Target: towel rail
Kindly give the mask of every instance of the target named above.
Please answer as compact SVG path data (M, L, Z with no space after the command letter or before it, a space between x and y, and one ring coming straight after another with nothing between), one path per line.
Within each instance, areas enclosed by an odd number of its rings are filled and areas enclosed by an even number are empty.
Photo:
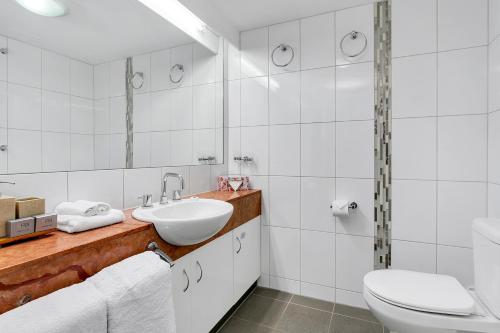
M156 242L150 242L147 246L147 250L149 250L153 252L159 256L162 260L168 263L170 267L173 267L175 265L174 262L171 257L166 254L165 252L160 249Z

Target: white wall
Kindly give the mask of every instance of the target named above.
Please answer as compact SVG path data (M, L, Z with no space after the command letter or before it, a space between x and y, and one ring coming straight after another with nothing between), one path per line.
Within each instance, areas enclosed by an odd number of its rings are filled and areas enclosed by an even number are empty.
M488 215L496 218L500 218L500 0L489 0L489 43L488 47L489 51L489 93L488 146Z
M262 277L260 284L301 294L354 305L364 305L361 295L363 274L373 269L373 177L373 6L367 5L240 33L241 51L229 48L229 173L249 175L254 186L264 189L264 214L262 230ZM487 215L487 1L413 0L393 0L393 267L452 274L467 286L472 282L471 222L474 217ZM369 37L367 53L353 63L346 62L339 50L339 39L352 30L362 31ZM295 47L295 61L284 71L269 63L271 49L283 41ZM358 212L346 219L334 219L329 212L329 204L334 198L356 200L359 204ZM254 164L241 165L231 161L234 155L247 155L256 159Z

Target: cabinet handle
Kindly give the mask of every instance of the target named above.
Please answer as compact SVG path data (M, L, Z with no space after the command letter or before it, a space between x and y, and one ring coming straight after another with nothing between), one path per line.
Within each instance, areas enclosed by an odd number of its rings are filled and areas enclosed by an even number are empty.
M235 252L238 254L239 254L242 248L242 244L240 239L237 235L236 240L238 241L239 245L239 247L237 251Z
M185 275L187 283L186 284L185 289L184 287L183 292L186 292L188 289L190 285L190 281L187 273L185 269L183 269L183 274Z
M198 266L200 270L200 275L196 282L198 283L202 280L203 276L203 270L201 265L198 260L197 262L196 260L196 263Z

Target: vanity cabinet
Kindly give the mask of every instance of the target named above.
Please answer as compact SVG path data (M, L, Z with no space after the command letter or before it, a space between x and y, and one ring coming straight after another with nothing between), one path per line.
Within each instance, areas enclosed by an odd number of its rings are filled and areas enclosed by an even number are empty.
M192 252L178 259L173 267L173 294L177 329L177 333L208 333L244 293L258 278L260 274L260 218L258 217L248 222Z

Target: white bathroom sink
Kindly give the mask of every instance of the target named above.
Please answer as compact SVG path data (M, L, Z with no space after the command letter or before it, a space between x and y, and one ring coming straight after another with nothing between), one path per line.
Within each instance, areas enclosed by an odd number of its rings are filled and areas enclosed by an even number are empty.
M229 203L219 200L195 198L189 198L176 201L169 201L168 204L162 205L157 203L148 208L141 207L134 210L132 214L134 218L143 221L153 223L160 237L167 242L174 245L190 245L199 243L208 239L220 231L230 218L233 212L233 206Z

